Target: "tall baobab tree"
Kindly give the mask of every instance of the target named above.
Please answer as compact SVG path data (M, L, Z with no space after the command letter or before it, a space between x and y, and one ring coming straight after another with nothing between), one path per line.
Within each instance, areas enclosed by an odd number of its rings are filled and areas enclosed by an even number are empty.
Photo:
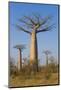
M30 16L24 16L23 19L19 19L20 22L22 22L23 24L26 25L27 27L24 26L20 26L20 25L16 24L16 27L18 28L18 30L21 30L25 32L31 36L31 44L30 44L30 64L32 66L33 65L35 66L35 70L38 71L38 49L37 49L37 34L41 32L45 32L45 31L48 31L52 29L52 26L53 24L51 25L48 24L49 20L51 20L51 16L47 16L43 18L40 18L40 16L39 15L33 15L33 17L30 17ZM30 29L28 30L28 29ZM29 31L29 30L31 30Z
M18 61L17 66L19 71L23 70L22 69L22 50L26 48L25 47L24 45L17 45L13 47L16 48L17 48L19 52L18 55Z

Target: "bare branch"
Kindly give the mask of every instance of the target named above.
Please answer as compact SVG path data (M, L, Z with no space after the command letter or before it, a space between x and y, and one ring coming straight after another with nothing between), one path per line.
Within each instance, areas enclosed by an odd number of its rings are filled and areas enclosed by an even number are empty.
M36 33L42 32L49 31L52 29L54 24L52 25L46 27L46 28L39 30L36 31Z
M40 15L37 15L33 13L34 16L37 21L37 23L40 23L39 18L40 20Z
M30 21L33 25L37 25L36 24L33 19L27 16L23 16L26 18L29 20L30 20Z
M42 20L40 23L40 26L44 25L46 23L48 23L46 22L52 18L52 16L48 16L43 19Z
M32 24L29 23L22 19L19 19L19 21L25 24L29 27L32 28Z
M23 31L31 35L31 32L28 31L21 27L22 26L17 25L16 26L18 29Z
M50 52L52 51L46 50L42 52L47 55L52 53Z

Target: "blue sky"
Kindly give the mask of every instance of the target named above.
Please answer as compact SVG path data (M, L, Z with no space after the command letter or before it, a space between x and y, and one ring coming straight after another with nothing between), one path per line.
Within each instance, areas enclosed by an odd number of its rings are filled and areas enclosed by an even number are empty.
M28 57L30 53L30 44L31 38L27 33L20 31L19 32L15 26L13 25L18 24L19 24L19 23L18 19L24 17L22 16L27 15L31 16L33 12L34 13L37 13L41 15L43 17L50 15L54 16L53 17L51 21L51 23L55 23L55 27L57 28L53 28L51 31L38 33L37 37L38 43L38 58L40 59L40 63L43 64L45 64L45 54L44 56L43 51L47 49L51 51L53 56L57 59L58 57L58 6L56 5L47 5L43 4L45 5L41 4L33 4L19 3L10 2L9 5L10 14L9 12L10 18L10 54L15 60L17 63L18 54L18 50L13 48L13 46L17 45L18 44L25 44L26 46L26 48L23 52L23 57Z

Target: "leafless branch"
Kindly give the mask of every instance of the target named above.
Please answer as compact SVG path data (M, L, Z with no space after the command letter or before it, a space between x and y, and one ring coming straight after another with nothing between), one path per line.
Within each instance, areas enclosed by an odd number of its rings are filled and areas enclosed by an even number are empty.
M28 16L23 16L30 21L33 25L36 25L35 21L30 17Z
M49 31L52 29L54 24L49 26L48 26L43 29L39 30L36 31L36 33L42 32Z
M22 27L18 25L15 26L18 28L18 29L23 31L31 35L31 32L30 32L26 30Z
M32 24L22 19L19 19L19 21L25 24L29 27L32 28Z
M48 22L48 19L49 21L52 17L53 16L48 16L46 17L40 21L40 26L41 26Z
M37 15L33 13L33 15L37 21L37 23L40 23L39 18L40 20L40 15Z

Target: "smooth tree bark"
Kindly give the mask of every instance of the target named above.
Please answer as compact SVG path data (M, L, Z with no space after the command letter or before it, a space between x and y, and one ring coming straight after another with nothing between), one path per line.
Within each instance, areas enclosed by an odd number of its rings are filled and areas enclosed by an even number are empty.
M21 49L18 49L18 61L17 66L19 71L23 70L22 69L22 56Z
M46 75L45 73L47 80L49 78L50 72L49 63L48 62L49 58L49 54L50 54L52 53L48 50L46 50L43 52L46 56L46 73L45 71Z
M48 22L51 18L51 16L48 16L42 19L40 19L40 17L36 15L34 15L35 19L30 17L31 16L24 16L23 19L19 19L20 22L24 23L27 27L29 29L31 29L31 31L30 31L25 28L25 29L21 26L20 25L16 25L16 28L17 26L18 30L22 30L23 31L30 35L31 35L31 39L30 48L30 64L31 66L35 66L36 71L38 71L38 55L37 42L37 34L41 32L50 31L52 28L53 24L51 25L48 24ZM26 20L26 21L25 22L25 20ZM46 24L47 24L47 25L46 26Z
M15 45L17 46L13 47L18 49L18 60L17 65L18 71L22 71L22 50L25 49L24 45Z
M31 65L35 66L33 68L38 71L38 53L37 44L37 40L36 31L34 30L32 31L31 40L30 53L30 65L33 66Z
M46 50L43 52L46 56L46 65L48 68L48 62L49 58L48 60L49 54L50 54L52 53L48 50Z

